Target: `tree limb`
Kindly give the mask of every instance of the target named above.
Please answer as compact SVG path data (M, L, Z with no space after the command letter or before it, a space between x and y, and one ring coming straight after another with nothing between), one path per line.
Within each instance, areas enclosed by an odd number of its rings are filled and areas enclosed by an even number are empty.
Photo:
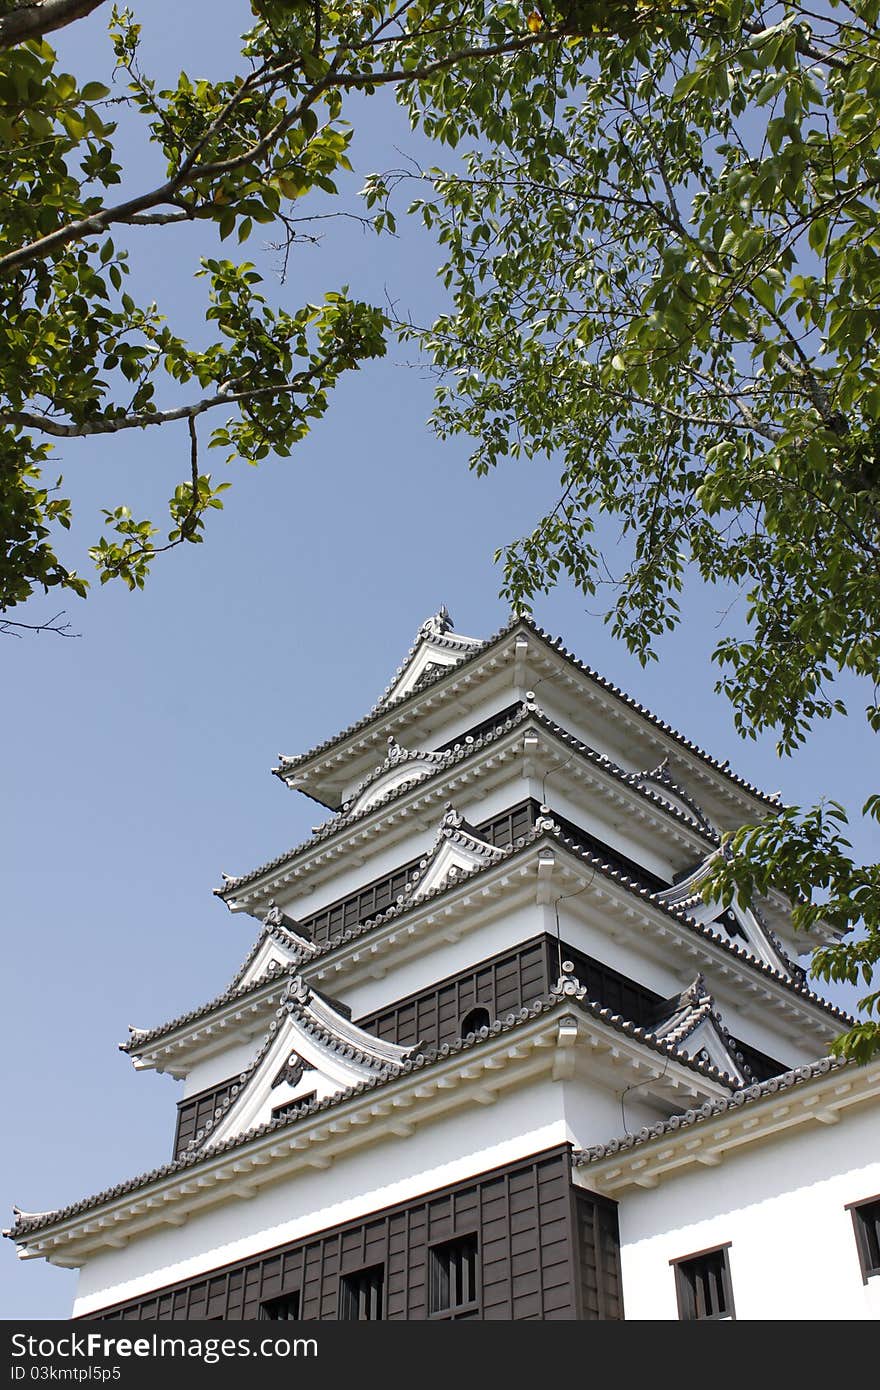
M181 420L193 421L196 417L220 405L232 405L272 395L305 391L320 373L333 366L333 354L308 371L300 373L289 382L274 384L265 387L237 390L221 387L217 393L190 404L162 411L144 411L117 417L105 418L73 424L57 421L48 416L33 412L8 410L0 412L0 424L12 424L28 429L33 429L57 438L80 438L114 433L130 429L159 425Z
M51 618L41 624L31 624L0 617L0 635L21 636L20 632L10 629L20 629L35 632L50 632L63 637L79 637L81 634L70 631L70 621L62 623L58 621L65 616L65 610L61 610Z
M47 33L65 27L76 20L84 17L103 4L106 0L39 0L38 3L25 4L0 18L0 50L5 50L27 41L37 39Z

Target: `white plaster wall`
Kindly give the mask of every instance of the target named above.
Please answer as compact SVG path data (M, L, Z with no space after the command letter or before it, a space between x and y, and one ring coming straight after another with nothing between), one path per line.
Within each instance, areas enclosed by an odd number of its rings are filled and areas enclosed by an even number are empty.
M428 854L433 847L443 814L443 804L439 801L433 808L421 810L410 818L409 828L390 845L374 851L359 845L354 854L346 854L336 861L333 873L310 889L308 883L277 886L274 892L275 900L294 917L310 915L413 859ZM483 793L478 787L458 790L453 796L454 808L472 822L480 822L502 812L531 794L529 782L515 769L523 765L519 760L508 765L511 775L491 790Z
M697 970L697 965L689 965L687 956L668 944L665 948L668 959L660 959L654 949L648 956L640 945L640 929L636 923L624 934L616 918L611 920L615 936L611 936L594 909L588 918L573 900L560 903L560 927L563 940L665 997L670 997L690 984ZM726 998L737 986L712 975L712 969L704 969L708 986L716 995L725 1025L731 1033L790 1066L817 1059L826 1050L819 1042L796 1040L763 1004L736 1007Z
M535 689L536 703L554 720L596 751L613 760L626 771L649 771L639 750L635 749L621 726L602 715L594 702L580 698L570 689L556 687L552 679L544 679ZM654 766L661 761L661 755L657 755Z
M419 938L419 954L397 964L391 951L387 958L392 965L385 976L346 987L329 973L316 983L320 989L348 1004L355 1019L374 1013L441 980L474 967L485 960L543 932L555 937L556 921L553 905L539 906L533 901L508 909L500 899L483 910L475 906L460 939L452 943L429 931ZM561 933L564 941L666 997L688 986L694 973L684 956L670 951L668 963L646 956L639 946L639 937L610 936L596 912L588 921L573 901L559 903ZM773 1015L758 1008L747 1014L720 999L724 1022L731 1032L790 1066L815 1059L825 1051L821 1043L797 1041L775 1023ZM190 1096L239 1073L252 1059L262 1039L263 1032L253 1041L228 1048L195 1065L187 1078L183 1095ZM733 987L713 978L711 970L706 973L709 989L724 995Z
M505 672L494 672L491 688L475 700L473 692L468 692L468 704L466 709L462 708L460 697L450 697L443 707L432 710L430 719L419 722L425 730L416 741L404 729L399 740L406 746L414 746L432 750L465 735L467 730L517 701L525 698L525 691L514 684L512 667Z
M419 954L396 966L382 978L366 980L338 992L350 1008L355 1019L371 1014L410 995L475 966L521 941L525 941L550 929L545 909L532 902L505 911L496 903L494 920L478 922L476 911L464 929L462 937L457 942L447 942L429 930L419 937ZM318 987L335 994L332 978L327 976ZM389 950L387 959L392 960L393 950Z
M459 695L446 697L443 707L439 706L420 716L416 725L408 725L403 721L394 721L389 727L402 746L412 751L432 751L466 733L471 728L524 696L514 685L512 669L505 673L497 672L490 678L492 684L477 697L473 689ZM343 799L349 798L364 777L381 764L385 756L385 735L381 742L377 742L374 766L347 781Z
M550 807L637 864L671 884L675 870L662 842L654 832L655 849L650 849L634 836L629 827L627 814L618 809L615 813L603 797L586 787L580 786L575 794L560 785L560 780L551 774L546 781L546 799ZM641 835L645 835L645 828L641 826ZM692 861L696 867L698 855Z
M235 1044L194 1065L186 1078L181 1098L187 1098L211 1087L219 1084L242 1072L253 1060L262 1043L268 1024L268 1020L259 1035L245 1043Z
M222 1206L194 1216L184 1226L142 1236L121 1250L108 1251L89 1261L81 1270L73 1316L83 1316L96 1309L197 1274L430 1191L573 1139L566 1126L563 1087L543 1080L487 1106L474 1105L451 1116L427 1124L408 1138L388 1135L368 1150L344 1158L323 1172L306 1170L248 1200L232 1198Z
M664 1181L655 1189L621 1195L619 1211L625 1316L629 1319L676 1319L678 1315L671 1259L730 1242L729 1265L737 1320L880 1319L880 1277L862 1280L848 1204L880 1194L880 1110L876 1104L846 1116L840 1124L830 1127L807 1122L726 1158L718 1168L694 1171ZM581 1172L589 1186L589 1168Z
M582 1149L607 1142L625 1132L637 1132L644 1126L649 1126L669 1117L670 1109L650 1100L644 1091L628 1085L614 1091L598 1086L592 1081L582 1077L577 1077L563 1083L563 1091L566 1121L576 1148Z

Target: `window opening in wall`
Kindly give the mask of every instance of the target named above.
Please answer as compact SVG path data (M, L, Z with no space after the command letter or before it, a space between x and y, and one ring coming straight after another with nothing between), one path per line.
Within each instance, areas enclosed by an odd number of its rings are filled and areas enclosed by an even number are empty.
M300 1312L300 1295L298 1290L262 1303L260 1307L260 1320L299 1320Z
M461 1310L476 1304L478 1296L477 1289L477 1268L478 1242L476 1234L470 1234L431 1248L429 1252L430 1315L440 1315Z
M680 1320L710 1320L733 1319L735 1315L727 1252L729 1244L669 1262L674 1266Z
M384 1265L378 1265L343 1277L340 1284L339 1313L339 1320L383 1320Z
M296 1113L316 1100L317 1093L313 1091L302 1095L301 1095L272 1109L272 1120L284 1119Z
M852 1217L863 1282L874 1276L880 1276L880 1196L868 1200L851 1204L849 1208Z
M460 1031L462 1039L470 1033L476 1033L480 1028L489 1026L491 1022L488 1010L484 1007L475 1007L468 1011L461 1020Z

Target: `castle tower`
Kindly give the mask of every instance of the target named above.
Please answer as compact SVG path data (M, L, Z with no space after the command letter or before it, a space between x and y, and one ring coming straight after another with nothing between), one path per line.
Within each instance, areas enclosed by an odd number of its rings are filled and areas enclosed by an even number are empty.
M704 903L700 885L726 831L776 812L779 804L610 684L525 617L486 640L458 635L445 608L425 622L384 694L362 719L307 753L282 758L274 774L327 809L327 819L304 843L218 887L217 896L256 931L251 950L224 993L177 1019L132 1032L122 1047L138 1070L153 1069L184 1081L169 1163L58 1211L17 1213L9 1234L23 1256L81 1269L74 1316L137 1319L568 1319L876 1316L880 1310L880 1063L859 1067L830 1059L829 1045L852 1021L811 989L797 958L822 938L794 936L787 900L773 892L750 907Z

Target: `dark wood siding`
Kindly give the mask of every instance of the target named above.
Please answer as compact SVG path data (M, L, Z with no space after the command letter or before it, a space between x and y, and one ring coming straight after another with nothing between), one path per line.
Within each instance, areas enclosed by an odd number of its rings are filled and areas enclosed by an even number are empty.
M756 1081L763 1081L779 1075L787 1069L787 1065L780 1062L757 1049L737 1039L732 1038L734 1048L742 1054L743 1059Z
M560 955L575 966L575 975L587 989L588 997L641 1026L649 1023L656 1018L657 1007L662 1001L662 996L626 976L609 966L564 943L560 944L552 938L545 937L548 947L548 977L554 984L560 974Z
M612 1201L581 1189L573 1189L574 1217L578 1263L580 1317L585 1320L620 1320L624 1318L620 1264L617 1206Z
M474 1007L485 1007L491 1022L524 1007L546 994L560 976L560 959L573 962L578 979L587 987L589 997L641 1026L651 1026L663 997L575 948L543 934L357 1020L359 1025L382 1039L403 1046L439 1047L461 1037L464 1018ZM181 1152L227 1096L237 1077L179 1103L173 1154ZM785 1065L734 1039L756 1080L764 1080L785 1070Z
M402 1046L439 1046L459 1039L463 1017L475 1006L485 1006L491 1022L540 998L556 983L560 973L560 959L573 962L577 977L587 988L589 997L640 1026L649 1026L656 1021L664 997L571 946L545 934L486 960L477 967L464 971L357 1020L360 1026L386 1040ZM733 1038L756 1080L765 1080L786 1070L786 1065Z
M316 943L322 944L340 932L358 925L392 906L405 887L411 875L417 870L424 855L420 855L392 872L372 881L360 889L330 904L316 913L301 919L301 925L309 931ZM475 827L482 837L498 847L506 846L527 832L535 822L539 811L538 803L529 799Z
M513 716L519 713L523 706L521 701L517 701L503 708L444 743L438 746L436 751L441 752L449 751L458 745L464 745L468 739L477 740L487 733L504 723Z
M181 1153L208 1119L212 1118L216 1109L227 1097L232 1087L238 1080L237 1076L177 1103L177 1119L173 1150L174 1157Z
M439 1046L460 1037L459 1024L469 1009L482 1004L493 1021L545 995L560 977L560 959L573 962L578 979L587 986L589 997L642 1025L654 1018L661 996L580 951L544 933L412 995L358 1020L359 1025L385 1039L406 1047L420 1041L426 1046Z
M613 1244L616 1227L613 1204L572 1191L569 1150L567 1146L539 1154L308 1238L89 1316L130 1320L258 1319L263 1303L297 1293L303 1320L333 1320L338 1317L341 1280L367 1268L383 1267L385 1319L418 1321L428 1318L429 1248L463 1235L476 1235L478 1251L478 1296L476 1305L452 1317L486 1320L540 1320L620 1316L619 1278ZM592 1223L574 1215L592 1202L603 1213ZM580 1298L586 1270L594 1270L591 1298ZM584 1251L584 1241L600 1240L598 1252Z
M487 960L474 969L460 973L388 1007L358 1020L360 1026L385 1040L409 1047L420 1041L425 1047L440 1046L461 1037L460 1024L466 1013L479 1004L486 1008L491 1021L540 997L548 989L546 940L543 936Z

